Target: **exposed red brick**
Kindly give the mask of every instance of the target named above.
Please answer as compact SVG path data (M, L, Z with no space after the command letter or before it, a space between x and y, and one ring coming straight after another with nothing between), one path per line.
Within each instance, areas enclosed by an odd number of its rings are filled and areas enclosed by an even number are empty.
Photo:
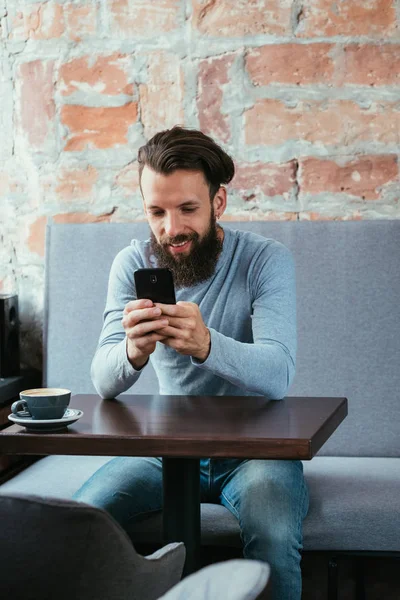
M90 1L86 4L78 4L68 3L64 5L64 15L66 30L70 38L75 41L81 41L81 39L92 36L96 33L97 25L98 4Z
M138 166L137 162L129 164L122 169L118 174L115 179L115 183L119 188L123 190L125 196L130 196L136 192L139 188L139 181Z
M130 103L123 106L117 107L105 107L97 108L74 105L66 105L62 107L61 114L61 118L64 125L70 130L65 148L66 151L73 151L82 150L88 147L103 149L126 144L129 126L136 122L138 112L136 103Z
M283 102L273 99L259 100L254 106L245 113L245 135L247 144L266 145L280 144L288 141L304 140L314 143L318 142L328 146L339 144L344 146L365 141L369 142L394 143L398 144L400 140L400 113L395 104L381 103L368 109L363 109L354 102L345 100L317 101L299 101L295 108L287 107Z
M273 83L282 83L302 85L316 83L327 83L332 80L334 69L334 62L330 55L333 45L324 43L304 44L276 44L264 46L249 51L246 56L246 66L252 81L255 85L267 85Z
M60 69L60 86L63 96L68 96L80 89L85 91L89 89L100 94L116 95L121 94L132 94L133 90L132 84L128 82L129 64L129 57L125 55L115 53L108 56L97 56L99 57L88 56L77 58L63 64Z
M30 39L39 40L58 38L63 34L64 30L63 6L57 3L51 2L42 2L19 7L20 11L16 15L12 22L10 29L9 38L13 40L26 40Z
M342 56L337 65L338 71L337 84L349 84L374 86L385 85L400 85L400 44L386 44L382 45L366 44L352 44L344 47Z
M158 131L171 127L177 124L183 124L184 118L183 104L184 92L184 80L179 57L170 53L160 51L147 54L148 64L147 81L139 86L139 92L141 111L141 120L143 124L146 137L150 137Z
M177 28L180 24L179 17L181 9L180 0L159 0L151 2L147 0L117 0L112 0L108 2L108 9L110 13L110 21L111 33L127 36L143 37L152 38L158 34L171 31Z
M399 167L396 155L373 155L353 158L343 165L331 160L312 158L300 159L299 164L299 178L301 193L322 193L326 192L343 193L355 196L368 200L378 199L383 186L399 178Z
M21 126L31 145L36 148L40 148L44 146L48 137L54 137L55 133L54 123L55 107L53 96L54 87L53 82L54 61L48 61L37 60L20 64L16 78L21 80L20 103L19 111Z
M59 199L69 201L94 198L94 186L98 179L98 173L95 167L89 165L85 169L73 168L63 168L58 174L58 183L56 187L55 192Z
M241 37L247 35L265 34L270 35L291 35L291 16L292 0L237 0L233 2L229 0L193 0L193 26L202 33L213 36Z
M236 165L236 171L235 176L230 185L233 189L237 189L243 191L245 200L253 199L257 196L258 192L262 192L266 196L286 195L292 190L296 181L296 161L293 160L282 164L272 163L241 163Z
M363 35L374 36L390 35L396 31L396 9L394 0L356 0L332 2L332 0L301 0L301 12L299 18L299 24L295 34L300 37L339 36L359 36Z
M97 20L98 4L88 0L86 3L75 4L71 2L63 4L49 1L32 3L25 5L20 4L19 8L11 22L9 38L16 41L32 39L37 40L44 40L58 38L66 34L70 39L77 41L95 34L97 27Z
M202 60L199 64L197 103L200 127L203 132L222 142L227 142L231 134L229 120L229 116L222 112L222 106L224 90L224 86L229 83L229 70L233 63L236 55L234 54L229 54L218 57Z
M28 247L30 251L37 254L43 258L45 251L45 234L47 222L47 217L41 216L36 219L29 227L29 234L27 242Z

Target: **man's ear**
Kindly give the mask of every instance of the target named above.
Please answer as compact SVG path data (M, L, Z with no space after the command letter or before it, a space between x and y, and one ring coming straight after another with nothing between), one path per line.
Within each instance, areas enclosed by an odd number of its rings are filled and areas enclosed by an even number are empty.
M220 218L225 211L227 203L227 192L225 186L220 186L214 197L213 202L214 212L217 219Z

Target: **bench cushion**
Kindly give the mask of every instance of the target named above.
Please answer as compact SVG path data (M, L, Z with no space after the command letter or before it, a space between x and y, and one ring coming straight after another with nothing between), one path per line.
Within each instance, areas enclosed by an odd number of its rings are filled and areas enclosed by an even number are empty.
M400 521L397 517L400 513L400 460L396 458L316 457L308 462L304 462L304 470L310 493L310 511L304 522L304 550L355 550L400 551ZM85 480L111 457L52 456L42 459L0 487L0 494L29 494L59 498L70 498ZM237 520L225 507L211 504L202 504L202 544L207 545L241 547L240 532ZM135 543L161 543L161 515L156 515L133 525L128 532Z
M310 511L304 523L304 547L308 550L327 550L400 551L400 459L395 458L355 457L316 457L312 460L304 463L304 471L310 494Z

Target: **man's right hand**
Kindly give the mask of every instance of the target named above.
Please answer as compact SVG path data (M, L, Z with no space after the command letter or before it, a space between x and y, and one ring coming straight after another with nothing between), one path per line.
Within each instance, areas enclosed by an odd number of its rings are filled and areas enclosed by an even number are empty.
M144 366L148 359L150 354L154 352L157 342L165 339L165 335L160 335L157 331L168 325L168 319L161 317L161 310L155 306L151 300L142 299L129 302L126 306L123 313L122 324L125 330L127 342L127 355L130 362L137 371Z

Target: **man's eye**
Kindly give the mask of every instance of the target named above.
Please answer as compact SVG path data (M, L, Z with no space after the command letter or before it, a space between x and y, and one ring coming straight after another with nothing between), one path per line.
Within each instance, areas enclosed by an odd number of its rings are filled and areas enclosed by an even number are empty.
M182 210L182 212L187 213L191 213L195 212L196 208L197 207L183 207Z
M157 217L162 216L163 212L162 214L162 211L152 211L151 214L152 216Z

